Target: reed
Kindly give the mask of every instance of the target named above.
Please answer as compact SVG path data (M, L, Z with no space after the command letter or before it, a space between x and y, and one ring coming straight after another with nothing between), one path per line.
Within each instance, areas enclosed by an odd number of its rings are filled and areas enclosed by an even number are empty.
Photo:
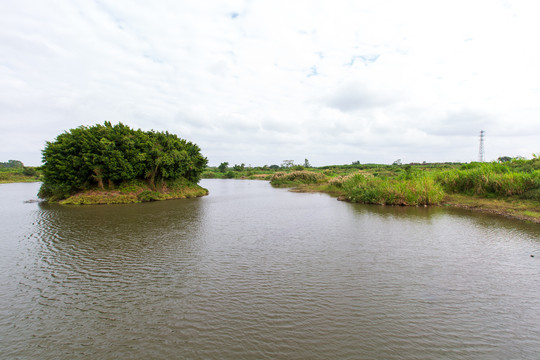
M436 179L444 188L448 193L461 193L471 195L490 196L501 196L506 197L531 193L535 194L540 188L540 171L536 170L531 172L517 172L504 165L496 163L486 163L472 167L468 166L461 169L443 171L436 174Z
M310 171L300 170L302 171L294 171L289 173L281 172L277 172L271 176L270 183L275 186L285 186L301 184L314 184L322 182L326 179L325 175L321 173Z
M353 202L386 205L393 205L414 206L440 204L443 199L445 194L440 184L437 183L433 177L424 175L405 180L392 179L372 177L368 177L361 174L356 174L345 180L341 186L347 199Z

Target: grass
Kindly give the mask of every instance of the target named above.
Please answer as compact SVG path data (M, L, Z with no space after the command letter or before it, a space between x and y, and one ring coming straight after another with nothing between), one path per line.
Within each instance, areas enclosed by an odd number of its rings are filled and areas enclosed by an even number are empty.
M535 200L521 199L517 197L501 198L487 198L476 195L451 194L447 194L443 202L446 205L473 210L481 211L532 222L540 223L540 202Z
M148 202L154 201L174 199L182 199L206 196L209 191L196 184L192 184L184 180L179 180L173 182L161 183L159 189L152 189L146 183L137 181L122 184L115 189L101 190L94 189L81 192L71 196L58 202L63 205L89 205L112 204L122 204Z
M540 187L540 171L538 170L529 173L523 172L516 172L507 167L497 163L488 163L486 164L479 164L475 167L456 170L442 171L436 175L437 181L443 185L446 191L450 193L460 193L472 195L507 197L517 195L522 195L531 192L533 196Z
M324 192L352 202L387 205L414 206L438 205L442 204L488 212L540 223L540 159L536 158L532 160L522 160L506 163L472 163L468 164L450 163L439 164L381 165L376 164L331 166L300 171L280 171L258 176L269 178L272 185L293 187L292 191L303 192Z
M432 177L428 176L422 176L411 179L395 179L368 177L362 174L358 174L345 178L341 185L346 199L352 202L385 205L415 206L426 205L439 205L444 197L444 192L440 184L436 183Z
M3 168L0 168L0 184L8 183L29 182L39 182L41 176L39 172L36 168L30 167L24 167L26 168L20 167L22 168L11 168L7 169Z
M278 172L273 175L270 179L270 183L275 186L285 186L303 184L315 184L325 182L326 176L323 174L316 172L309 171L303 170L298 171L294 171L289 173L283 172Z

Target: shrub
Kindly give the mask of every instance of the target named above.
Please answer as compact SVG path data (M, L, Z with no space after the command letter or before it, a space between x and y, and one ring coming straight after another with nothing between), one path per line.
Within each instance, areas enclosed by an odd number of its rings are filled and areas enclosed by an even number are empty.
M320 173L308 171L294 171L290 173L278 172L274 174L271 178L270 183L277 186L283 185L306 184L315 184L323 181L327 177Z
M30 177L37 176L37 173L35 169L30 167L24 167L23 172L22 170L23 175Z
M213 179L217 177L216 173L215 173L211 171L205 171L202 175L203 178L209 179Z

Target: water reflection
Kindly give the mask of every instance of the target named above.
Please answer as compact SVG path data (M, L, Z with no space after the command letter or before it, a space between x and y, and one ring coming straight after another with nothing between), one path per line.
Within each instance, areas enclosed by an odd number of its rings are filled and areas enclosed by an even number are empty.
M518 221L498 215L465 209L456 208L445 206L412 207L400 206L387 206L356 204L348 204L354 211L362 216L377 216L388 221L431 223L435 219L451 216L453 220L466 222L471 226L479 226L497 231L502 228L506 230L520 234L526 233L531 239L540 241L539 230L540 232L540 225L534 223Z
M272 188L265 182L212 180L202 184L210 189L210 196L199 199L131 205L84 207L25 204L19 199L28 199L23 188L10 209L0 210L10 220L1 239L2 253L0 279L4 290L0 295L0 347L7 358L213 358L218 359L289 358L533 358L540 350L540 288L537 259L529 256L539 245L540 229L519 223L442 208L409 208L368 206L339 202L325 194L300 194Z
M201 238L200 231L202 224L200 220L202 210L199 201L195 200L160 202L146 204L84 207L68 207L56 205L40 204L40 210L33 235L41 245L37 251L42 264L40 271L49 272L53 278L64 278L78 276L74 286L87 286L81 280L85 279L90 282L107 281L117 288L121 284L132 284L144 279L150 283L152 279L162 282L160 286L166 286L167 276L176 271L175 279L190 266L197 263Z

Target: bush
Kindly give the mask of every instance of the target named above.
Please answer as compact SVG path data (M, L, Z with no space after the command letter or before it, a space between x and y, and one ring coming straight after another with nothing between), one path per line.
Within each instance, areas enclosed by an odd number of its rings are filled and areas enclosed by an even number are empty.
M202 175L202 177L208 179L212 179L217 178L217 177L216 173L215 173L211 171L205 171Z
M23 172L22 170L23 175L30 177L32 177L37 176L37 172L34 168L28 167L24 167Z
M326 176L320 173L313 172L309 171L294 171L290 173L279 172L275 173L271 178L270 183L276 186L284 185L305 184L315 184L324 181L326 178Z

